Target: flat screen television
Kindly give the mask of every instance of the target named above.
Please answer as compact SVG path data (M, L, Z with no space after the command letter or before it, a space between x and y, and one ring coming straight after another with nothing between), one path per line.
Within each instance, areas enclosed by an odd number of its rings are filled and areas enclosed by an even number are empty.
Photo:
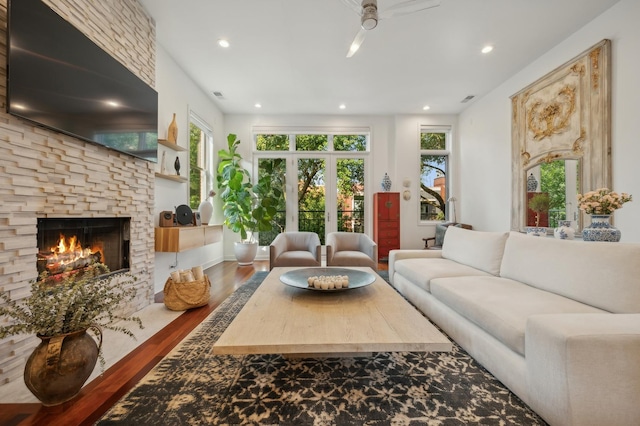
M8 8L7 106L7 112L59 132L63 133L147 160L157 162L158 93L40 0L10 0Z

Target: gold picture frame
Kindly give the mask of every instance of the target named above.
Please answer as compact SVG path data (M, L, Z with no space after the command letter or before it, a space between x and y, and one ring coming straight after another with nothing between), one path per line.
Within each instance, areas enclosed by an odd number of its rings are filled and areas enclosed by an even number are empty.
M605 39L512 96L512 197L511 230L523 230L526 225L527 203L527 172L538 165L558 160L578 160L578 189L583 192L602 187L610 187L611 177L611 159L610 155L611 137L610 61L611 41ZM582 214L577 214L575 219L579 228L583 222ZM571 200L575 208L576 200Z

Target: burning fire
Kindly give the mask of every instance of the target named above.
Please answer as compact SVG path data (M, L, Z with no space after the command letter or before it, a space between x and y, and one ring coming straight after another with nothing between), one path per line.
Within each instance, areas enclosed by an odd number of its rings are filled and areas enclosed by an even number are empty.
M60 235L59 241L57 245L51 248L51 251L55 257L59 254L69 254L73 253L76 257L71 260L76 260L82 257L86 257L93 253L90 248L85 248L83 249L81 244L77 240L77 236L70 237L68 244L64 235Z
M82 245L78 240L77 236L73 236L68 238L61 234L59 239L57 245L53 246L48 253L38 253L39 260L44 261L46 270L51 274L57 274L66 271L80 269L97 262L102 262L103 255L100 247L82 247Z

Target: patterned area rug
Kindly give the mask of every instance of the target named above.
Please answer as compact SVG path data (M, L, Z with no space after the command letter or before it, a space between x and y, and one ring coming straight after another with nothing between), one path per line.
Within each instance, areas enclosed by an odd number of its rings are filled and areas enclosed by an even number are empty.
M447 353L376 353L370 357L287 360L278 355L216 356L211 353L212 345L252 295L267 273L258 271L247 283L234 293L219 307L133 389L107 412L97 424L230 425L242 424L283 425L545 425L543 421L519 399L454 343L454 351Z

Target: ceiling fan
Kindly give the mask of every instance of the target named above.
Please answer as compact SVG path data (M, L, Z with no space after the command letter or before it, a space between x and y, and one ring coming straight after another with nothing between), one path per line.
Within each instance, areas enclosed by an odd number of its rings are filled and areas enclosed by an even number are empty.
M356 0L340 0L347 6L356 12L361 18L361 28L356 35L351 45L347 54L347 58L352 57L360 47L365 38L367 31L374 29L380 20L409 14L435 7L440 6L440 0L404 0L378 13L377 0L362 0L361 3Z

